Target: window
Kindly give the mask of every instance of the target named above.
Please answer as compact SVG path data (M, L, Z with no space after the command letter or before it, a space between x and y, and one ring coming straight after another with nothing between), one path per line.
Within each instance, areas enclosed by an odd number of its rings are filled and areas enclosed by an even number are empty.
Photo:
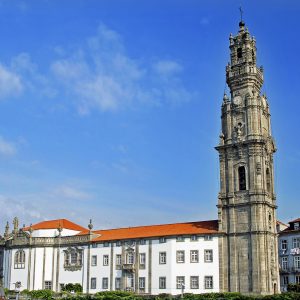
M96 278L91 278L91 289L96 289Z
M145 265L146 263L146 254L144 253L140 253L139 257L139 261L140 265Z
M164 289L166 289L166 284L167 286L166 281L167 283L166 277L159 277L159 288L163 290Z
M14 262L14 268L17 269L24 269L25 267L25 251L23 250L19 250L15 253Z
M205 237L204 235L204 241L210 241L214 238L210 235L206 235Z
M177 289L181 289L185 287L185 277L183 276L177 276L176 279L176 287Z
M140 246L141 245L145 245L146 244L146 240L144 239L143 239L139 241Z
M98 244L96 243L92 243L92 248L97 248Z
M121 254L117 254L116 257L116 265L118 266L122 264L122 258Z
M244 166L240 166L238 169L239 186L239 190L246 190L246 175L245 168Z
M129 264L133 264L134 262L134 253L132 252L128 252L126 256L126 263Z
M47 290L52 290L52 281L45 281L44 284L44 289Z
M237 51L237 56L238 60L240 58L242 58L242 48L238 48Z
M285 275L284 277L283 275L283 285L288 285L289 283L289 276Z
M166 252L160 252L159 255L159 264L166 264Z
M127 288L131 288L130 289L134 288L134 275L132 273L128 273L127 278Z
M108 242L104 242L103 247L109 247L110 243Z
M159 237L159 243L166 243L166 238L165 237L161 237L160 239Z
M191 250L190 253L190 262L193 263L198 263L199 261L199 254L198 250Z
M91 266L97 266L97 255L92 255L91 260Z
M178 236L176 239L177 242L184 242L185 240L186 239L182 236Z
M299 230L300 229L299 224L299 222L295 222L294 225L294 230Z
M266 179L267 191L270 192L271 192L271 180L270 171L268 167L266 170Z
M177 263L184 263L185 261L185 252L182 250L180 250L176 252L176 259Z
M287 250L287 240L281 240L281 250Z
M145 277L139 277L139 288L140 290L144 290L145 288Z
M204 288L207 289L213 289L213 277L211 276L205 276L204 279Z
M120 277L116 277L115 280L115 290L120 290L121 288L121 278Z
M213 250L204 250L204 262L213 262Z
M76 247L70 247L65 250L64 251L64 266L65 270L72 271L80 270L82 267L82 256L83 250Z
M281 262L281 266L283 270L287 270L288 268L288 257L282 257Z
M197 276L191 276L190 279L190 288L193 289L199 289L199 277Z
M122 243L121 241L117 241L116 244L117 247L119 247L123 244Z
M295 282L296 284L300 284L300 275L296 275L295 278Z
M108 266L109 264L109 255L103 255L103 266Z
M102 278L102 289L108 289L108 279L109 278L106 277Z
M166 277L159 277L159 289L166 289Z
M194 235L193 234L190 238L191 241L198 241L198 236Z
M300 268L300 256L295 256L294 259L294 265L295 269L299 270Z
M300 248L300 238L294 238L293 241L293 248Z

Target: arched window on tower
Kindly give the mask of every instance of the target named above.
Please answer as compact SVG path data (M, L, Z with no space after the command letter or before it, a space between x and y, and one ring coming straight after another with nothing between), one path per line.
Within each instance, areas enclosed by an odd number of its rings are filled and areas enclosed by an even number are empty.
M14 268L17 269L24 269L25 267L25 251L23 250L19 250L15 253L14 260Z
M246 190L246 173L245 168L244 166L240 166L238 169L239 186L239 190Z
M268 167L266 170L266 179L267 191L270 192L271 192L271 182L270 171Z

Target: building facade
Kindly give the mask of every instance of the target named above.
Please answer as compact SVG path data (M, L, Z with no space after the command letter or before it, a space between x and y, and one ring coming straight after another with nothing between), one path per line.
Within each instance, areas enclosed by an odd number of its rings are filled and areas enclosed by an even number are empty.
M220 190L218 200L218 220L189 223L171 224L104 230L92 230L92 224L85 228L66 220L57 220L42 222L26 228L19 228L17 219L14 220L14 227L11 232L7 225L4 236L0 241L0 269L2 273L4 286L13 290L15 282L21 282L22 289L50 289L59 292L66 283L81 283L84 292L89 293L106 290L130 290L139 293L157 294L162 293L178 294L183 291L193 293L226 291L250 294L272 294L279 291L278 251L276 225L276 200L274 189L273 155L276 149L271 132L269 104L266 96L261 94L261 88L263 84L263 68L256 65L256 41L249 33L244 23L240 21L237 36L230 35L230 62L226 68L226 80L230 90L230 96L224 94L221 117L222 127L219 144L216 148L219 154L220 170Z
M300 218L299 218L290 222L288 227L279 233L279 243L278 241L279 249L280 271L280 276L281 290L286 291L289 284L300 284Z
M4 250L3 261L3 286L14 290L16 282L21 282L21 289L49 289L59 292L67 283L81 283L84 293L92 293L110 290L124 290L139 293L158 294L163 293L178 294L182 291L192 293L219 292L219 277L218 228L217 221L210 221L147 226L93 231L90 223L88 229L82 227L67 220L55 220L38 223L28 228L17 228L16 221L12 232L7 231L2 244Z
M274 192L274 179L273 154L276 150L271 132L270 114L268 101L266 96L261 94L261 88L263 84L263 68L256 65L256 41L249 33L242 20L239 24L239 33L235 36L230 35L230 62L226 68L226 80L230 90L229 97L224 93L222 108L222 130L219 144L216 148L219 153L220 169L220 189L218 207L219 231L226 234L220 238L220 287L222 291L262 294L276 293L279 289L276 220L276 198Z

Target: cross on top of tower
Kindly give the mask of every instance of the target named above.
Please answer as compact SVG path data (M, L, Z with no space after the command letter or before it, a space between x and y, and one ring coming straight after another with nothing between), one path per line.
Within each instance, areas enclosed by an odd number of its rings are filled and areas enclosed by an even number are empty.
M242 7L239 7L240 14L241 20L240 19L239 26L241 27L245 26L245 24L243 20L243 16L244 10L243 12Z

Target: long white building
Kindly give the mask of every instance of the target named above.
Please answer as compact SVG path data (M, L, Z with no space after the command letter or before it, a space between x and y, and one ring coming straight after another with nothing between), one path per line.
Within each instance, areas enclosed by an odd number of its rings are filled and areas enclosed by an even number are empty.
M16 282L21 282L21 289L50 289L56 291L61 291L63 285L70 283L80 283L86 293L110 290L128 290L143 293L155 294L164 293L179 294L183 287L185 292L201 293L210 291L215 292L219 291L218 221L210 221L147 226L93 231L90 223L89 230L64 219L41 222L30 227L18 229L18 222L15 218L13 233L5 233L5 249L2 250L4 275L3 280L4 287L14 290Z

